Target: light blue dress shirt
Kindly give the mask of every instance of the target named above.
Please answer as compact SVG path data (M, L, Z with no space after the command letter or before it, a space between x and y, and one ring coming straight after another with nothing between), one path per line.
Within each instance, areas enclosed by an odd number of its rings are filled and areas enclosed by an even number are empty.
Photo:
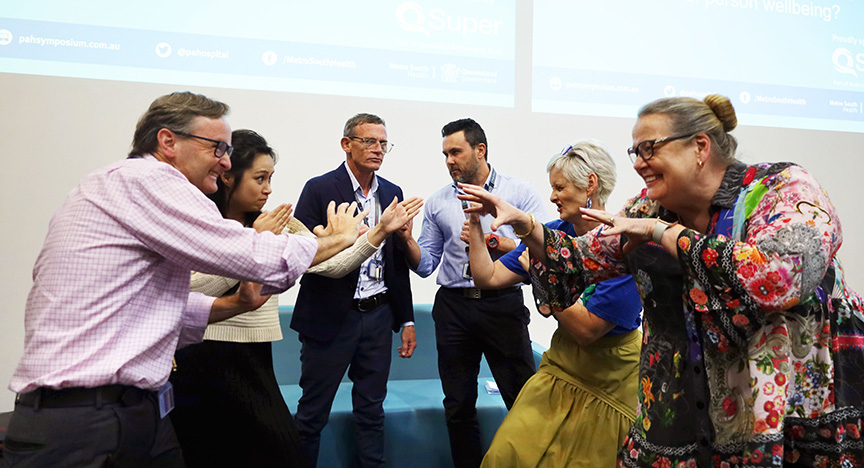
M433 273L440 263L441 267L436 280L437 284L450 288L465 288L474 287L474 280L463 278L463 270L469 259L466 249L467 245L460 237L464 223L467 218L463 210L463 202L457 198L457 194L464 193L454 182L434 193L425 203L422 230L418 242L421 252L421 258L415 273L422 277L427 277ZM547 222L548 217L539 192L528 182L498 173L490 165L490 173L483 187L521 210L533 214L539 223ZM500 226L495 233L500 236L518 240L509 225ZM492 232L490 227L494 219L491 215L481 216L481 223L484 233ZM494 186L489 183L495 174Z

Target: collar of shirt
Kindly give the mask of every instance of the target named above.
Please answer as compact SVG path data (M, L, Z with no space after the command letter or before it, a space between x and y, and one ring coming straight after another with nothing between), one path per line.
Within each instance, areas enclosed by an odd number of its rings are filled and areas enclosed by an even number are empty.
M362 188L351 170L348 166L346 160L343 164L349 176L355 194L359 194L360 197L364 199L371 197L377 192L378 188L377 174L373 174L371 187L368 195L364 196L362 192Z
M368 195L364 195L361 186L346 163L343 163L351 181L354 192L355 199L358 203L358 210L368 209L368 213L364 221L367 227L373 227L379 222L380 214L382 207L379 206L380 201L376 196L379 184L378 185L377 175L373 173L372 181Z
M440 266L437 278L437 284L447 287L474 287L473 279L464 278L464 267L470 261L465 248L467 244L460 239L461 230L466 219L462 203L456 196L463 192L454 182L440 190L424 203L424 220L419 243L421 250L421 260L416 271L422 276L427 276ZM494 192L518 208L532 212L539 221L542 202L534 196L535 192L527 190L524 184L514 183L516 179L497 173L490 164L490 170L483 187L489 190L490 184L494 183ZM509 225L503 225L495 232L500 236L516 239ZM491 232L490 226L495 217L484 215L480 219L484 232Z
M494 188L495 178L497 178L497 172L488 162L487 165L489 172L486 179L483 184L484 189L491 192ZM458 185L455 181L451 183L452 188L453 187L456 194L464 194L464 192Z

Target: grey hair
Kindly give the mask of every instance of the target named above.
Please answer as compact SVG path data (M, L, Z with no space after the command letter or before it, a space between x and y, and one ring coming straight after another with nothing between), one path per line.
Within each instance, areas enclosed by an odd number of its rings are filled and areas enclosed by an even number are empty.
M175 133L192 133L195 121L198 116L213 119L223 118L229 111L229 105L210 99L203 95L189 92L176 92L162 96L153 101L147 111L139 118L133 138L132 148L129 154L130 157L142 156L149 153L153 153L159 148L158 132L165 127Z
M565 178L574 184L577 188L584 189L588 187L590 174L594 173L598 178L597 201L601 204L605 204L614 188L616 183L616 167L613 159L608 149L600 141L589 139L582 139L576 141L551 158L547 165L547 173L554 168L559 170Z
M687 97L677 97L663 98L652 102L642 107L638 114L639 118L649 115L656 114L667 116L671 121L673 136L704 133L712 140L712 154L727 165L734 163L737 149L737 141L735 137L728 133L737 127L737 119L734 108L728 98L721 95L713 94L705 97L702 101Z
M343 131L343 137L355 136L353 133L357 126L364 124L386 125L383 119L376 115L365 113L358 113L349 119L345 124Z

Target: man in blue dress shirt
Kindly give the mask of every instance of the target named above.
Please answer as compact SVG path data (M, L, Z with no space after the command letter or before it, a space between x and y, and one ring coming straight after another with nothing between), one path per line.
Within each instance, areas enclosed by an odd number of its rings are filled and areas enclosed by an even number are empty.
M453 182L436 192L425 204L424 219L419 241L413 241L410 228L399 232L407 244L406 258L413 270L422 277L428 277L441 263L437 281L440 286L433 307L433 317L435 321L439 371L445 396L444 403L452 456L456 467L479 467L483 456L476 410L480 356L485 355L506 406L510 408L524 383L535 371L528 330L529 310L524 306L521 287L489 290L475 288L469 269L467 218L463 210L467 205L456 197L462 192L457 183L468 183L482 186L520 209L533 214L539 223L545 221L546 217L540 195L528 182L501 174L487 163L487 142L485 132L474 120L467 118L448 123L442 130L444 156L448 171ZM487 246L494 260L516 246L516 237L510 226L503 226L493 234L489 228L492 218L487 216L481 219L486 231Z

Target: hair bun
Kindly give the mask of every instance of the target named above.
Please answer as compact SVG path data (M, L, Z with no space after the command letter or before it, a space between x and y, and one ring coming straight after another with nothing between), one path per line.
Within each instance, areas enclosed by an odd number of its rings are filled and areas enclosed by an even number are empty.
M724 96L716 94L712 94L705 97L703 101L712 111L722 123L724 132L729 132L736 128L737 124L737 117L733 106L728 98Z

